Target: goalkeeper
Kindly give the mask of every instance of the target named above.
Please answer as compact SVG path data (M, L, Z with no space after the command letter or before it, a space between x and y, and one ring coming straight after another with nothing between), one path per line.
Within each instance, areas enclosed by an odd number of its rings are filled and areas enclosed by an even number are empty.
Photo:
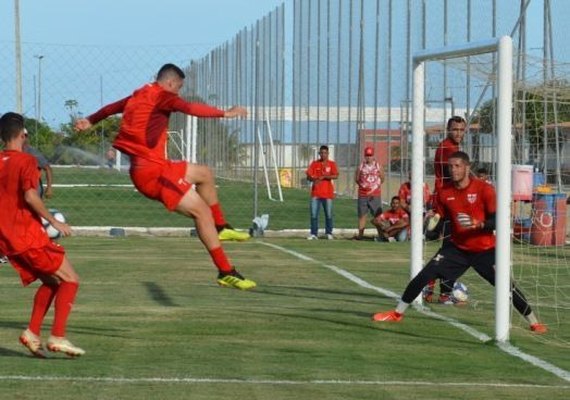
M441 248L425 267L408 284L395 310L373 314L373 321L392 322L400 322L406 309L421 292L423 287L431 280L439 278L444 282L458 280L471 266L483 278L494 286L495 282L495 236L493 232L495 228L496 198L495 189L484 181L470 178L470 157L464 152L454 152L449 159L449 167L451 182L444 185L437 193L436 211L451 222L451 236L448 242L444 241ZM513 284L512 302L519 313L528 321L531 331L540 334L547 333L547 327L540 323L521 291ZM444 289L448 295L452 292L452 287L445 285Z
M171 112L181 112L199 117L222 118L247 117L247 110L237 106L225 111L200 103L188 103L178 96L184 83L185 73L175 64L165 64L158 72L156 81L145 85L126 98L105 106L85 119L78 119L75 125L76 131L84 130L111 115L123 113L119 132L113 144L114 148L129 155L131 161L130 176L137 190L147 197L162 202L167 209L194 219L198 236L208 251L219 272L217 281L220 285L245 290L255 287L255 282L246 279L233 268L220 244L220 240L247 240L250 234L236 231L226 222L218 199L216 187L212 171L206 166L193 164L182 161L176 162L166 159L167 129Z

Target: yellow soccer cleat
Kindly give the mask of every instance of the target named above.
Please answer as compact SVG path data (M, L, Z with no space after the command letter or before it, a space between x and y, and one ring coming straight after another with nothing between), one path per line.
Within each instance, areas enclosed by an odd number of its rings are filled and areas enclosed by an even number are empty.
M220 241L244 241L250 239L250 237L249 233L235 230L236 229L226 227L219 232L218 237Z
M85 354L84 350L72 344L70 341L63 337L50 336L47 342L47 349L52 352L61 352L71 357L77 357L81 356Z
M248 290L252 289L256 287L256 283L254 281L244 278L240 273L235 270L233 270L226 274L220 273L218 276L217 281L220 286L234 288L242 290Z

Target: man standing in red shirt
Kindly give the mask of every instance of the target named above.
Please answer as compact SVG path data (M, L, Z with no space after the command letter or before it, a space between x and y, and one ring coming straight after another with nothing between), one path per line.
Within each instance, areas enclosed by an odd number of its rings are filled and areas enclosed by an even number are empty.
M204 104L187 102L178 96L184 82L185 74L180 68L172 64L165 64L159 71L155 82L145 85L137 90L130 96L106 106L84 119L77 120L75 126L78 131L84 130L111 115L119 113L123 114L119 132L113 144L114 148L131 156L130 176L137 190L148 198L162 202L167 209L194 219L198 236L208 251L219 272L217 282L222 286L247 290L256 287L255 282L244 278L230 263L221 245L220 240L245 240L249 238L249 234L235 231L226 221L219 202L214 177L211 170L206 166L193 164L183 161L172 162L166 158L167 130L171 112L180 112L199 117L224 118L246 117L248 112L243 108L236 106L224 111Z
M353 238L356 240L362 240L364 236L364 231L368 213L375 217L382 212L381 201L381 185L385 177L384 169L374 158L374 149L371 147L366 147L364 151L365 160L360 164L355 173L355 181L358 186L357 211L358 219L358 234Z
M67 321L75 299L79 284L79 278L68 258L63 247L51 241L42 225L41 218L45 219L64 236L71 234L71 229L67 224L57 221L46 208L38 193L38 187L40 174L35 157L22 151L27 137L24 127L24 119L20 114L9 112L0 117L0 130L5 149L0 154L0 207L2 214L0 221L0 252L5 255L19 274L24 287L38 279L43 282L35 294L30 322L19 338L20 342L36 357L45 358L40 336L44 317L53 302L55 311L51 335L47 342L48 351L63 352L72 357L84 355L85 351L69 342L65 337Z
M311 192L310 215L311 219L309 240L314 240L318 239L318 227L319 209L322 204L325 215L325 231L327 239L332 240L333 234L332 200L334 199L334 186L332 180L338 179L338 169L336 163L329 159L329 149L327 145L322 145L319 150L319 159L312 162L306 172L307 179L312 182Z
M468 155L463 152L456 152L449 156L450 182L441 187L437 195L436 212L448 218L452 226L450 240L444 243L440 249L425 267L408 284L395 310L374 314L373 321L398 322L402 320L404 312L412 302L421 292L423 287L431 280L439 278L453 282L461 276L471 267L484 279L494 286L495 282L495 235L496 193L492 186L478 179L470 179L470 163ZM547 327L540 323L520 290L513 283L512 288L512 301L515 308L528 321L531 331L540 334L547 332ZM446 287L447 295L451 293L452 287Z
M466 123L465 119L459 116L452 116L447 123L447 137L441 142L436 150L434 161L435 183L434 194L442 187L444 183L450 180L450 173L448 169L448 160L450 155L460 150L460 146L464 137L466 128Z

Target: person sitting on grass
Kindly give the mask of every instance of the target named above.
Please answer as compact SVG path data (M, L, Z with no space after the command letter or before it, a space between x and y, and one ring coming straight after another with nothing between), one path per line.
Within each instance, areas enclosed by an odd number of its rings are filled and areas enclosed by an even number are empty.
M428 263L408 284L395 310L373 314L372 320L380 322L400 322L405 312L429 281L439 278L444 282L454 282L472 266L483 279L495 286L495 250L496 240L494 235L496 207L496 193L494 188L483 180L470 178L470 158L465 152L455 152L449 158L450 181L442 186L437 193L436 212L451 222L451 236L449 241L444 241L437 253ZM515 284L512 284L512 301L517 311L529 322L531 332L542 334L548 331L547 327L539 321L522 293ZM451 297L452 287L445 286L446 292L441 295Z
M391 198L391 208L381 214L372 220L373 225L375 225L379 232L379 241L384 241L393 242L397 241L401 242L406 241L408 236L409 218L408 214L400 205L400 199L397 195Z

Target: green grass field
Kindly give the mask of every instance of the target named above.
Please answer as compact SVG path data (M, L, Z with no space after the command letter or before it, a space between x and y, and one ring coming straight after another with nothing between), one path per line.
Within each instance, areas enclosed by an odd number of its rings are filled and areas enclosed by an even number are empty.
M72 360L57 355L45 361L32 358L16 339L26 324L34 290L21 288L14 271L7 265L0 269L1 304L0 323L0 398L7 399L297 399L570 399L570 382L500 350L495 344L484 342L445 322L411 309L401 324L389 325L371 323L370 314L393 307L395 300L341 276L335 266L358 277L370 285L400 294L409 278L409 245L370 242L330 241L309 242L301 239L270 239L225 245L237 268L260 285L251 293L219 288L208 256L196 239L136 237L122 238L93 238L79 237L62 240L82 280L67 336L88 351L83 358ZM524 352L569 372L570 331L548 310L540 315L551 327L550 335L535 338L514 315L510 342ZM469 272L464 279L472 293L468 307L430 305L433 312L457 321L493 338L493 290ZM43 334L49 334L50 313Z
M106 187L100 185L125 185L131 183L128 174L102 168L97 169L75 168L54 168L54 182L59 185L94 185L87 187L55 187L54 197L46 202L49 206L63 211L71 224L78 226L112 226L169 227L186 227L193 226L193 222L174 213L168 213L160 203L147 199L131 187ZM309 229L309 202L310 198L308 189L283 189L284 202L269 201L264 184L259 184L258 215L268 213L270 217L269 229L277 230L286 229ZM221 203L228 218L234 226L244 229L251 227L254 211L254 188L251 182L234 182L218 178L219 195ZM355 199L340 197L334 201L334 212L335 228L356 228L357 222ZM324 216L321 210L321 224L324 228ZM274 191L273 196L278 196Z

